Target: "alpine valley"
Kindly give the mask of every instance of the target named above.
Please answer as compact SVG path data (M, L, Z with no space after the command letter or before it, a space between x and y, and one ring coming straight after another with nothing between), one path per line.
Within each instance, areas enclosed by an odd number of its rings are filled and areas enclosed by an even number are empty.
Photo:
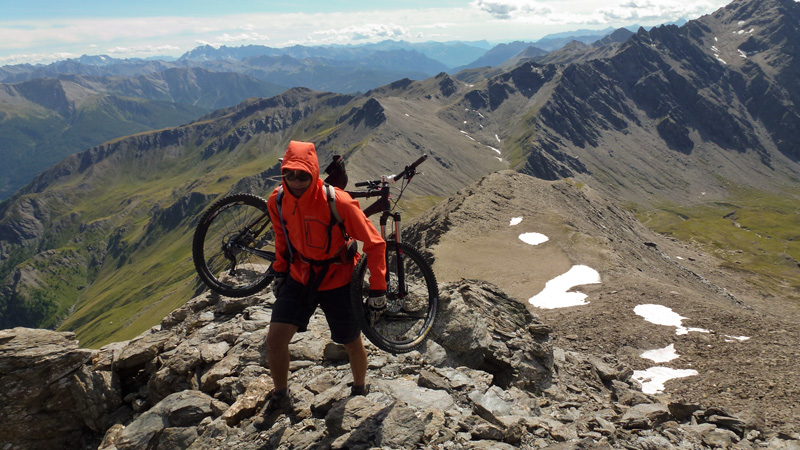
M546 50L521 42L490 50L482 43L410 49L400 42L369 49L372 68L345 63L334 54L362 50L294 48L281 54L267 48L199 48L174 62L94 61L0 68L0 127L5 142L18 148L49 148L48 167L11 195L14 174L0 172L0 191L9 197L0 204L0 329L21 326L74 331L83 346L93 347L137 337L207 288L197 279L191 257L192 232L203 209L226 194L245 191L266 197L277 184L278 163L290 139L315 142L323 165L335 154L344 155L351 183L394 173L424 153L430 156L402 199L401 205L411 218L409 238L427 249L441 282L481 277L523 301L541 290L546 282L585 257L615 276L618 286L604 285L603 295L668 302L680 295L695 312L718 301L743 314L778 314L772 323L789 340L800 336L800 41L800 3L794 0L735 0L722 9L684 24L624 30ZM582 332L595 338L582 350L611 350L600 329L626 342L618 322L598 324L603 310L590 317L552 313L546 317L568 348ZM518 214L546 229L560 246L542 259L519 260L514 239L504 240L508 219ZM796 388L781 399L775 422L790 423L791 404L799 400ZM665 263L667 249L681 249L692 256L679 271L675 258ZM45 139L35 144L23 131L27 126ZM534 277L511 272L522 267ZM627 354L621 342L612 351Z

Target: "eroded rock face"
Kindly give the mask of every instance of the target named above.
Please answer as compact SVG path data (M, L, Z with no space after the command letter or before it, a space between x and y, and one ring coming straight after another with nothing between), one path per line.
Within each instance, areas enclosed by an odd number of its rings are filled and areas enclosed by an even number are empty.
M773 434L727 412L699 405L661 404L656 398L642 393L630 378L631 370L618 364L612 357L587 355L551 348L549 328L520 304L490 283L468 280L440 286L442 309L432 338L421 351L391 356L368 344L370 392L366 396L349 397L350 370L341 347L330 342L328 327L321 313L313 316L308 332L297 335L290 345L292 357L290 384L293 403L291 411L275 417L261 417L272 388L264 345L273 299L271 292L236 301L204 293L164 318L162 325L128 342L113 343L97 351L80 349L71 333L21 329L0 331L0 375L3 382L0 439L16 448L180 449L343 448L576 448L710 448L717 446L796 445L790 436Z
M0 331L0 406L0 442L10 443L17 448L77 448L103 433L114 422L111 414L122 404L118 377L114 372L107 370L93 370L88 363L99 353L95 350L80 349L73 333L58 333L46 330L15 328Z
M443 305L435 331L437 343L446 349L448 366L465 366L485 371L493 375L493 383L505 388L517 387L534 392L540 392L550 387L552 380L552 350L549 340L550 329L529 312L525 306L495 286L485 282L470 281L443 291L440 299Z

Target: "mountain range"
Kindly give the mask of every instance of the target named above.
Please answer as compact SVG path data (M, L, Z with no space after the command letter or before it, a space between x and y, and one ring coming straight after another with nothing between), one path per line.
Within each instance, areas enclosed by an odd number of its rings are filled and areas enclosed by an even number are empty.
M85 56L44 65L23 64L0 67L0 130L5 138L0 146L0 156L6 163L0 171L0 200L8 197L42 171L68 155L121 136L184 124L216 109L233 105L249 97L270 97L294 86L343 93L365 91L403 78L424 79L444 71L478 60L483 64L497 64L519 52L525 46L501 44L493 50L488 42L409 43L402 41L385 41L380 43L357 46L343 46L270 48L265 46L223 47L200 46L177 59L118 59L103 55Z
M497 170L510 168L546 180L566 179L590 187L639 213L672 212L683 218L691 216L680 207L702 204L742 210L731 198L796 199L800 175L798 55L800 4L792 0L736 0L726 7L688 23L639 30L622 43L615 40L600 46L572 45L546 55L559 63L522 59L507 68L478 68L420 79L402 78L361 93L335 93L297 87L270 98L254 98L210 113L185 125L119 138L67 157L42 173L0 205L0 277L3 281L0 326L46 326L74 330L87 346L137 336L204 287L196 279L190 257L191 234L198 216L213 200L233 191L266 195L274 185L277 163L290 138L316 142L322 164L335 153L345 155L351 180L370 179L395 172L424 152L432 156L405 196L403 206L410 216L417 216L460 189ZM792 234L772 229L783 256L771 265L791 287L800 280L795 272L800 254ZM792 290L777 295L792 298Z

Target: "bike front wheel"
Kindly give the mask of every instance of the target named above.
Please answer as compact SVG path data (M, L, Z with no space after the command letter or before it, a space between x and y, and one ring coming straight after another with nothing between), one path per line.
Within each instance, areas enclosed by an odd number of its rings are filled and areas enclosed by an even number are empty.
M355 267L351 284L351 305L357 321L365 336L379 348L391 353L406 353L421 347L434 325L438 308L439 295L437 282L431 268L418 251L402 242L388 241L386 250L387 268L387 309L380 311L377 318L370 318L369 308L367 303L370 289L369 280L370 273L368 268L366 255L362 255Z
M274 237L266 200L252 194L236 194L225 197L213 204L202 216L196 228L192 247L194 264L200 277L209 288L223 295L231 297L246 297L262 290L274 279L269 269L275 258Z

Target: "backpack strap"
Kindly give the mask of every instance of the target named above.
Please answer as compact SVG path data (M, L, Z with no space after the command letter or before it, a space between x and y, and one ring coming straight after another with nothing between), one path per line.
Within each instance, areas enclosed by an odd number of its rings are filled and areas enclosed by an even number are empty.
M343 226L343 221L341 217L338 212L336 204L336 199L335 190L333 186L328 183L324 184L324 188L331 213L332 218L341 226Z
M323 186L329 208L331 215L331 221L327 229L328 238L327 241L326 253L330 253L332 227L336 224L338 224L342 233L346 245L350 238L347 233L342 219L338 211L336 204L336 197L334 187L326 183ZM289 239L288 232L286 228L286 223L282 215L282 201L285 193L282 184L278 189L276 201L276 205L279 217L289 252L289 262L292 263L294 255L293 247ZM332 261L338 258L331 258Z
M294 262L293 248L289 238L288 232L286 228L286 223L283 218L282 213L282 201L285 193L284 190L283 185L281 185L278 190L276 201L276 205L278 213L279 218L285 238L287 246L289 253L289 262L290 264Z
M326 253L330 252L331 238L331 232L334 224L338 224L342 233L346 245L349 238L345 228L344 223L338 211L336 204L336 196L334 187L326 182L323 186L325 192L331 215L331 221L328 227L328 244L326 249Z

